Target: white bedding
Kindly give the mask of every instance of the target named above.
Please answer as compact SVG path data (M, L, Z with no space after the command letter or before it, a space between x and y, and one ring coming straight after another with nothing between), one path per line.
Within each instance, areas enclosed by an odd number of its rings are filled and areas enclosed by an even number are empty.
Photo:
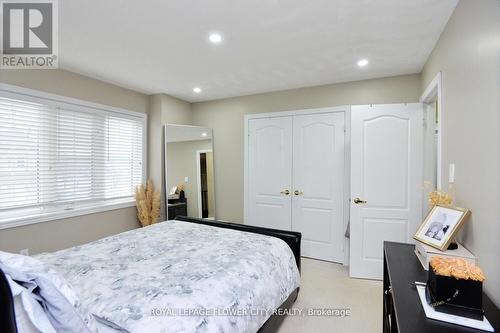
M56 252L37 255L39 259L53 266L67 279L93 314L112 322L130 332L255 332L300 284L299 274L292 251L285 242L277 238L181 221L168 221L106 238L95 242Z
M47 333L64 332L87 333L97 332L96 327L97 323L94 317L82 303L76 293L63 277L50 265L32 257L0 251L0 268L5 276L13 297L17 324L19 332L28 331L35 328L37 332Z
M105 324L99 323L97 325L99 333L120 333L124 332L118 329L113 328L110 326Z

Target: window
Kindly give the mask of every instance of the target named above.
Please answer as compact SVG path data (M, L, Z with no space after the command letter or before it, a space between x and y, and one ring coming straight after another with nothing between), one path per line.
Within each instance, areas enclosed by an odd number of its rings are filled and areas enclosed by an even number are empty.
M119 202L132 202L135 187L144 181L144 159L145 115L101 106L97 107L86 102L71 100L71 103L51 98L40 98L40 93L36 96L12 93L0 89L0 217L10 217L29 212L36 215L49 213L52 217L59 212L66 212L84 207L89 208Z

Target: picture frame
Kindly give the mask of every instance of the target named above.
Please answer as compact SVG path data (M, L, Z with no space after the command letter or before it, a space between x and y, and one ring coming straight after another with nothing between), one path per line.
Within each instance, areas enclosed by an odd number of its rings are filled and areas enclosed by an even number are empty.
M431 209L413 237L414 239L440 250L445 251L453 240L460 229L469 217L470 213L468 209L457 207L440 205L436 205Z

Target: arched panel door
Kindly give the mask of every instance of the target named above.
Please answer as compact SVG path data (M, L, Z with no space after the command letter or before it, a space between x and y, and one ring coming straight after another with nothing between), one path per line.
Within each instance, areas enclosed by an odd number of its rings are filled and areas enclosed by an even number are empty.
M350 273L351 277L382 279L383 257L383 241L411 242L414 233L421 220L422 158L422 131L423 121L422 104L400 104L352 106L351 139L351 203L350 226Z
M303 115L293 116L293 189L292 212L292 230L302 232L302 256L337 262L342 262L344 258L343 246L344 240L343 222L344 218L344 179L345 157L345 112L336 112L332 113Z
M248 179L246 217L245 223L256 226L287 230L291 229L291 196L292 135L292 117L277 117L271 118L250 119L248 125L248 158L247 175Z

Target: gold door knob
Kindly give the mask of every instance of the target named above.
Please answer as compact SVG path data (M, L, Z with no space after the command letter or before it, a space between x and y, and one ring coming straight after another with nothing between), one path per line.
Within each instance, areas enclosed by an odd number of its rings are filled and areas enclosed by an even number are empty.
M287 190L284 190L280 192L281 194L288 195L290 194L290 192L287 188Z
M368 202L359 198L356 198L352 201L356 204L365 204Z
M298 190L295 190L294 193L296 196L301 195L303 195L303 192Z

